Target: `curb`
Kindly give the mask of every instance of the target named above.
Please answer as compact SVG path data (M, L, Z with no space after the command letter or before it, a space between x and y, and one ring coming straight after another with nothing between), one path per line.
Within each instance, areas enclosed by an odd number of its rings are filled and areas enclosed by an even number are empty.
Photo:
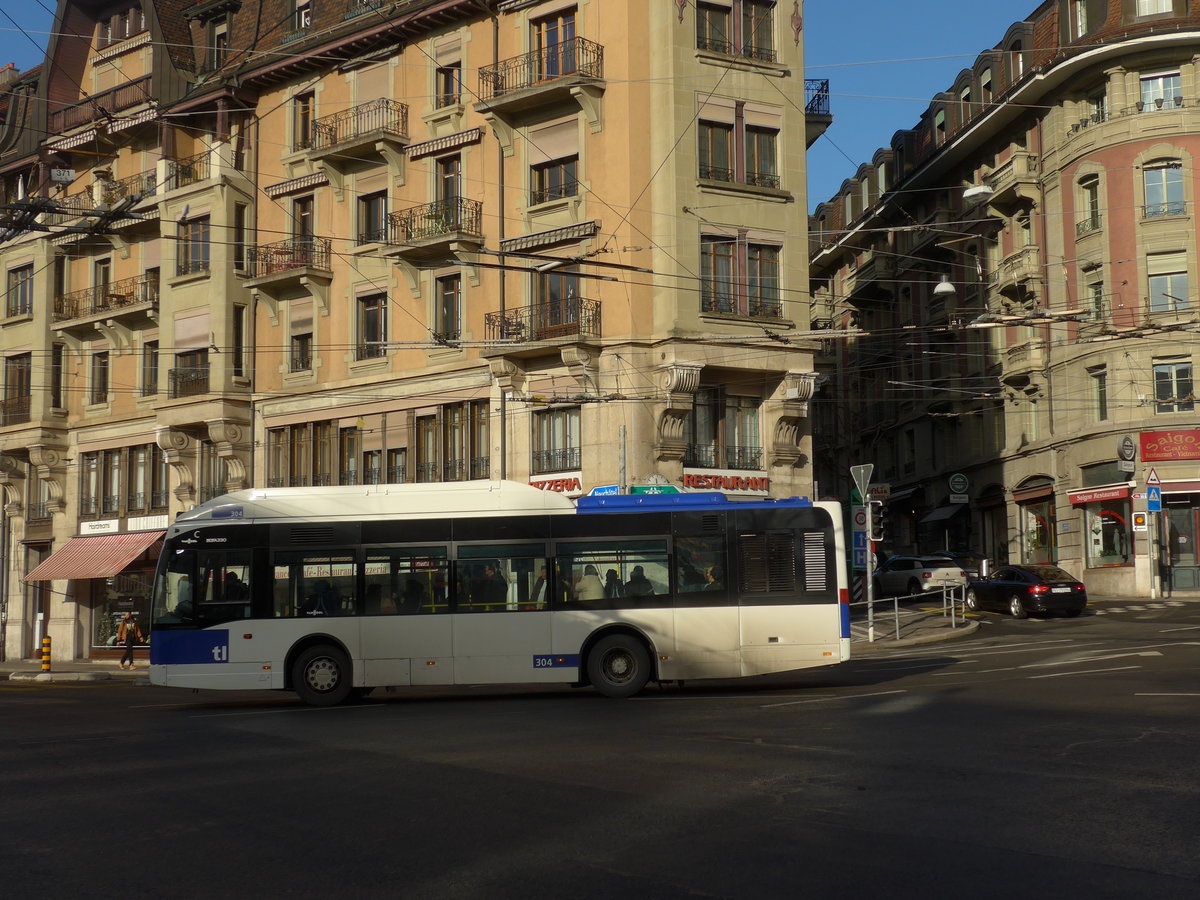
M924 645L954 640L966 637L977 632L982 624L978 621L971 621L955 628L944 627L934 632L909 638L902 638L898 640L880 639L872 643L865 640L851 642L851 658L855 656L856 651L861 654L865 650L873 651Z
M106 672L12 672L7 675L9 681L26 682L95 682L113 680L113 676Z

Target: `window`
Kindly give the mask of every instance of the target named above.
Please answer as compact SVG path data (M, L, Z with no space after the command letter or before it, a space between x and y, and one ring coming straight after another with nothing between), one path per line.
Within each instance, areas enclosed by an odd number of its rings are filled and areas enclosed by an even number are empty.
M1133 561L1133 535L1131 527L1130 500L1126 497L1086 504L1084 526L1086 533L1085 538L1087 545L1087 567L1094 567L1120 565L1130 565Z
M207 30L208 52L208 69L218 69L223 65L229 50L229 23L227 19L218 19L208 23Z
M1136 13L1139 17L1146 16L1164 14L1169 14L1173 12L1173 0L1136 0Z
M159 341L145 341L143 346L142 357L142 396L155 396L158 391L159 369Z
M537 276L535 282L534 339L547 339L578 333L580 308L578 273L560 270L543 273Z
M90 377L90 389L89 404L100 404L107 403L109 399L109 378L110 356L109 351L98 351L91 354Z
M358 298L358 340L356 358L362 360L380 358L387 354L387 297L383 294L378 294Z
M1108 419L1108 403L1107 366L1102 365L1088 368L1087 372L1091 382L1093 405L1093 410L1097 421L1104 421Z
M120 510L122 475L122 460L123 452L120 450L102 451L100 472L101 480L101 513L109 515L117 514Z
M360 197L358 203L359 223L358 244L381 242L387 240L387 192L377 192Z
M170 397L173 399L207 393L209 386L209 372L208 349L183 351L175 354L175 367L168 373Z
M208 216L204 216L182 222L180 226L177 254L177 274L181 275L208 272L210 267L210 221Z
M1180 215L1185 214L1184 186L1182 164L1177 160L1160 160L1149 164L1143 168L1143 181L1145 193L1144 218L1152 218Z
M8 317L32 314L33 306L34 268L32 263L9 270L7 274L6 308L5 313Z
M1089 0L1072 0L1071 5L1071 16L1072 36L1077 38L1086 35L1089 29L1087 14L1087 9Z
M1185 253L1151 254L1148 258L1149 312L1154 313L1166 313L1183 311L1189 309L1188 292L1188 279Z
M293 26L295 30L300 31L310 28L312 17L311 12L312 0L295 0Z
M1103 89L1099 92L1089 97L1087 102L1090 113L1090 124L1099 124L1108 120L1108 111L1107 94Z
M1139 110L1143 112L1152 112L1166 108L1173 108L1182 104L1181 78L1179 71L1141 76L1140 81L1140 99L1138 103Z
M934 120L934 142L936 146L940 146L945 143L947 135L946 116L944 109L940 109L935 113Z
M773 12L776 0L741 0L742 22L742 54L748 58L770 62L774 62L776 58L773 30Z
M64 380L65 344L54 343L51 349L50 392L50 404L53 409L62 409L64 404Z
M364 610L365 615L407 615L444 613L449 611L447 591L450 581L448 555L445 547L370 548L366 554Z
M725 182L733 182L735 174L732 165L733 125L701 121L699 125L699 178Z
M1155 413L1191 412L1194 408L1192 362L1184 356L1153 360Z
M743 237L705 236L701 238L701 312L746 315L759 318L778 318L783 315L780 293L779 268L779 247L775 245L749 242Z
M696 5L696 45L698 49L728 54L732 53L730 8L699 2Z
M437 67L435 71L435 107L439 109L458 104L461 99L462 73L461 61Z
M1023 44L1019 41L1013 43L1009 49L1010 57L1010 61L1011 81L1014 82L1020 79L1024 73Z
M436 181L435 188L436 199L442 202L456 200L461 196L461 158L457 155L440 158L436 161L435 172Z
M436 341L455 341L459 339L461 328L461 277L457 275L439 277L436 281L436 305L434 321L434 336Z
M531 471L535 474L558 472L580 468L580 407L568 407L537 412L534 416L534 447Z
M1098 175L1087 175L1079 181L1082 218L1077 224L1077 235L1081 235L1098 230L1101 226L1100 180Z
M577 172L578 160L577 155L565 158L554 160L531 167L531 189L530 204L535 205L559 199L576 196L578 192Z
M993 82L993 76L991 68L987 68L982 71L979 77L980 91L980 98L983 103L991 103L994 95Z
M302 242L310 242L314 235L314 199L311 195L294 199L292 206L292 234L295 239Z
M696 47L701 50L738 56L773 63L776 59L773 17L777 0L733 0L724 4L696 2Z
M743 101L735 101L732 121L720 122L701 119L698 125L698 176L703 179L778 189L780 185L776 145L779 129L762 124L747 124L746 105Z
M407 448L395 448L387 450L387 469L386 473L387 483L405 483L407 479Z
M151 445L141 445L129 448L128 459L128 469L126 503L127 512L142 511L147 509L150 494L149 485L150 479Z
M32 353L24 353L5 357L3 410L2 425L26 423L30 420Z
M290 372L296 372L307 371L311 369L312 363L312 335L310 331L305 333L291 335L290 354Z
M1107 318L1108 314L1107 304L1103 282L1097 281L1088 284L1086 288L1089 302L1089 313L1093 320L1101 321Z
M238 271L245 271L246 267L247 225L247 204L235 203L233 213L233 245L232 252L234 268Z
M359 458L362 441L362 431L356 427L338 429L339 473L339 484L346 485L360 484Z
M756 186L778 189L780 184L776 156L776 130L758 127L747 127L746 132L746 166L745 183Z
M298 151L311 148L312 144L315 95L309 91L295 96L293 103L293 150Z
M576 69L575 26L575 11L570 9L531 21L532 35L532 47L535 54L535 80L544 80L574 73Z
M644 607L671 603L670 560L665 540L624 540L602 539L594 541L557 544L554 603L569 608L619 608L626 605Z
M697 392L692 411L685 426L687 445L684 461L685 465L709 468L756 469L762 468L762 450L759 432L759 399L755 397L726 394L725 389L717 387L703 387Z
M245 377L247 371L246 362L246 348L248 308L244 305L235 304L232 309L231 338L232 345L231 352L232 373L233 377Z

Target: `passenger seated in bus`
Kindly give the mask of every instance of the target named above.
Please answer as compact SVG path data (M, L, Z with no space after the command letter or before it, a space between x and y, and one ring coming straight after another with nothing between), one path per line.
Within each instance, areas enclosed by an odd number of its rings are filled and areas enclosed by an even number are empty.
M707 567L705 578L706 576L707 583L703 590L720 590L724 589L723 579L724 575L722 567L718 565Z
M581 601L601 600L605 597L604 586L599 577L597 570L594 565L589 564L585 566L583 575L576 580L575 586L576 600Z
M706 578L691 562L680 562L677 574L679 589L684 592L700 591L706 588Z
M643 567L641 565L633 566L630 579L625 584L625 597L653 596L655 592L652 583L645 576Z
M410 614L419 613L426 596L425 589L417 579L407 579L400 603L397 611L402 614Z
M337 601L329 582L324 579L315 583L312 591L305 600L301 611L308 615L335 615L337 611Z
M225 574L223 584L223 599L229 603L238 603L245 602L249 597L249 593L247 585L241 580L235 572L230 571Z
M611 568L606 571L604 586L604 594L606 598L610 599L622 597L624 594L624 586L620 579L616 570Z

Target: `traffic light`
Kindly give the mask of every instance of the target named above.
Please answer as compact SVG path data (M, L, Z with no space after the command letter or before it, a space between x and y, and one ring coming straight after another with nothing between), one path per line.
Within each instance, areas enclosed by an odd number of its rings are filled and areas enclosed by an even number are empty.
M871 541L880 541L884 539L885 529L885 508L883 502L879 500L870 500L868 504L869 522L869 537Z

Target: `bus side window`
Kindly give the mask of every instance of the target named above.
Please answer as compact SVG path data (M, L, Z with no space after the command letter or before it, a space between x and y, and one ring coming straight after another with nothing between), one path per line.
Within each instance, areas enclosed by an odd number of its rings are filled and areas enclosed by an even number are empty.
M727 568L724 537L719 535L707 535L690 537L677 537L674 542L676 582L676 593L706 592L709 597L692 599L715 600L727 592L726 576Z
M315 617L353 615L356 611L356 568L353 555L348 553L280 551L276 553L273 562L275 577L275 617ZM281 591L281 581L286 585Z
M449 569L446 547L388 547L367 550L365 569L364 615L406 615L447 612L446 591Z
M461 545L458 549L457 580L457 612L509 612L545 608L547 588L545 577L547 562L544 543L532 544Z

